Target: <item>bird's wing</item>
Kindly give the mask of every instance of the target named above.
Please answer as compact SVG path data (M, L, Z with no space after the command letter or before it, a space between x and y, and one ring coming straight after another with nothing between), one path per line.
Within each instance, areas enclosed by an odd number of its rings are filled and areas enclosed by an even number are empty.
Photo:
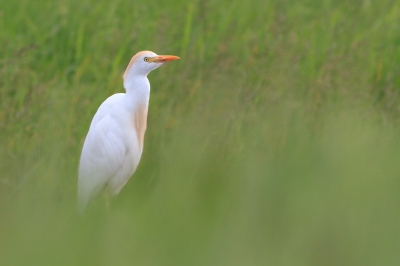
M103 187L118 170L124 162L127 150L127 144L122 136L124 134L124 128L120 120L117 120L112 109L118 106L119 95L113 95L102 104L92 121L89 131L84 143L80 160L78 183L78 196L83 208L94 194Z
M90 128L93 124L94 125L106 115L109 114L112 109L116 106L118 106L118 104L122 99L125 95L124 93L119 93L112 95L105 100L100 106L97 111L92 120Z

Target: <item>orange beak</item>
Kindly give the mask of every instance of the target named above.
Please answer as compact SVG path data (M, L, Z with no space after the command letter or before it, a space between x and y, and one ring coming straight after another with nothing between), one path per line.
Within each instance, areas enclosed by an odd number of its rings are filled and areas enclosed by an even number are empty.
M150 58L150 62L160 63L164 63L170 61L179 60L180 58L180 57L172 55L160 55L156 56L152 58Z

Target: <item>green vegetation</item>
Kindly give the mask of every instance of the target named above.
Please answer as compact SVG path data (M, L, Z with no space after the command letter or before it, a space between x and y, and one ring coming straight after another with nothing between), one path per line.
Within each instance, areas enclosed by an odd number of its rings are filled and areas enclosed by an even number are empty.
M326 265L399 265L400 163L400 1L378 1L310 0L288 1L223 0L191 1L86 1L70 0L54 1L2 0L0 7L0 265ZM160 54L177 54L182 60L167 65L149 74L152 90L144 153L139 168L107 212L101 197L84 216L78 216L75 210L77 170L81 147L92 117L103 100L112 94L123 91L122 75L131 57L139 50L151 50Z

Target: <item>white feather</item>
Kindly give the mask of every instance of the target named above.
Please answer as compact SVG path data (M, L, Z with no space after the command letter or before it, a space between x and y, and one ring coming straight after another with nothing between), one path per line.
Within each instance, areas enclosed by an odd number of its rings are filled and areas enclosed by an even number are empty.
M124 86L127 93L119 93L111 96L102 103L95 115L92 121L82 149L79 168L78 187L78 208L81 213L84 210L91 198L104 188L107 188L112 195L118 194L122 188L133 174L138 166L142 154L144 134L146 128L147 112L150 93L150 84L147 78L148 73L162 65L164 63L149 63L142 59L146 57L158 57L155 53L149 51L145 51L137 54L133 57L124 75Z

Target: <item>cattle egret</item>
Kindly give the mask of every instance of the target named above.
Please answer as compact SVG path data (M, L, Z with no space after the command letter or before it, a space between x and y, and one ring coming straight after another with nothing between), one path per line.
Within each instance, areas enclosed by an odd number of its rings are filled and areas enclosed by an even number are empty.
M111 195L117 195L135 171L139 163L142 154L145 130L146 130L148 108L150 92L150 85L147 75L153 70L161 66L166 62L180 59L179 57L170 55L158 55L150 51L142 51L133 56L123 76L123 82L126 93L118 93L111 96L102 103L94 116L84 143L80 159L78 183L78 211L83 212L92 197L104 189Z

